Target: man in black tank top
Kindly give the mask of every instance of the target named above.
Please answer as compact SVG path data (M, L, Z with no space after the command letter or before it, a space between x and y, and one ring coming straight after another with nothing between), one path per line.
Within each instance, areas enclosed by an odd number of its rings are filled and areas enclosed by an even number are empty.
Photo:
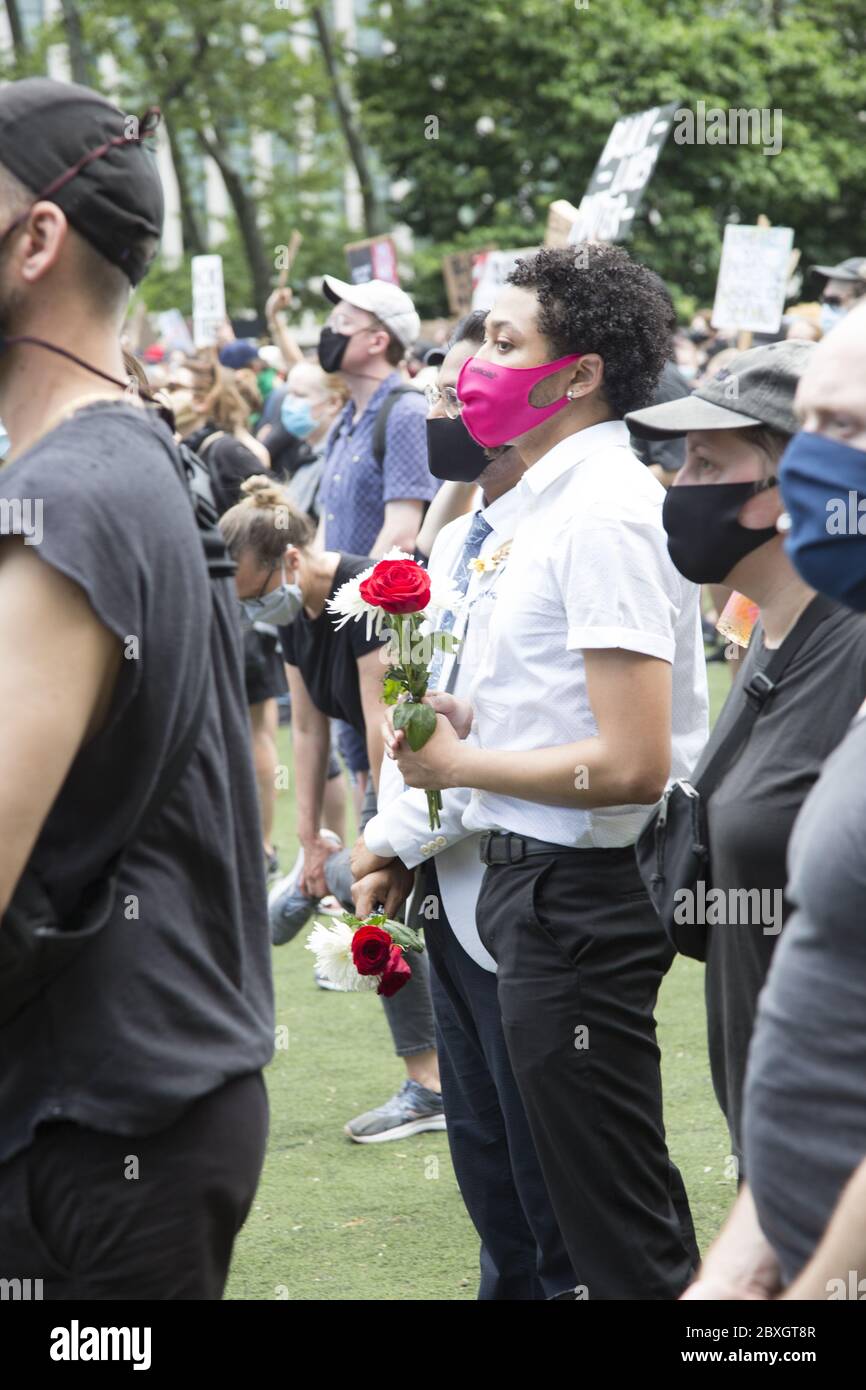
M40 78L4 86L0 103L0 408L12 445L0 475L0 976L0 1278L41 1279L46 1299L205 1299L221 1297L234 1240L253 1199L263 1159L268 1114L261 1073L273 1049L272 988L259 826L242 679L241 641L230 566L209 565L176 448L165 422L127 394L119 337L129 291L147 269L162 222L162 195L143 120L126 117L92 91ZM36 901L56 927L36 989L17 990L16 939Z

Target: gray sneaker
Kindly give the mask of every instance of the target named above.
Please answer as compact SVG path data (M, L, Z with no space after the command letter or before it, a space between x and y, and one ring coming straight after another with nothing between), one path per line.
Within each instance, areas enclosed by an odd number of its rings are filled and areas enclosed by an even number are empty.
M407 1079L400 1091L379 1107L360 1115L346 1124L343 1131L354 1141L360 1143L375 1143L391 1141L425 1131L446 1130L446 1125L441 1094L427 1088L415 1081Z
M294 938L316 910L318 899L303 892L299 887L304 865L304 852L301 846L291 872L273 884L268 893L268 912L273 946L285 944ZM323 838L331 840L338 849L342 846L339 838L324 828L321 832Z

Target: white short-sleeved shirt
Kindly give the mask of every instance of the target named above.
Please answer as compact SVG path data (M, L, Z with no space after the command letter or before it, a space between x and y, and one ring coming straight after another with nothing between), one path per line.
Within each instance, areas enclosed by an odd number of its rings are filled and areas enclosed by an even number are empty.
M620 648L661 658L672 665L672 779L690 774L708 734L708 697L697 587L680 576L669 557L662 519L664 489L630 450L628 430L620 420L589 427L560 442L524 474L516 489L522 511L492 620L484 658L470 691L478 742L486 749L532 750L593 738L598 732L588 698L582 652L587 649ZM549 806L475 790L463 819L468 830L501 829L577 848L619 847L634 843L650 808L634 805L587 810Z

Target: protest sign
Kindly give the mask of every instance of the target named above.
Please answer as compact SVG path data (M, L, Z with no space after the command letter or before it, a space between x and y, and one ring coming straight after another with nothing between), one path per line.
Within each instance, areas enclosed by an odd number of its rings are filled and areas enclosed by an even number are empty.
M550 204L544 240L544 246L560 247L568 244L572 226L579 216L579 210L566 199L559 199Z
M672 102L664 106L656 106L639 113L619 118L614 125L579 206L577 218L572 225L568 239L572 243L589 240L615 242L627 237L662 148L671 128L678 103Z
M375 278L399 285L399 278L396 247L393 239L389 234L345 245L344 249L349 267L349 278L352 283L365 283Z
M785 302L794 233L790 227L728 224L725 228L721 260L711 323L715 328L735 328L743 331L772 334L777 332L780 326Z
M281 246L278 250L276 265L279 271L278 283L277 287L281 289L286 287L289 274L303 239L302 235L299 230L293 229L287 246Z
M498 291L505 282L507 276L514 267L518 258L534 255L538 247L527 247L514 250L493 250L476 253L473 266L473 290L471 306L473 310L489 310L492 306Z
M179 350L188 355L194 355L195 347L185 319L177 308L172 308L159 314L158 318L159 330L166 354Z
M193 337L196 348L212 346L218 342L218 332L225 320L225 300L222 257L217 254L194 256L191 261L192 273L193 326Z
M477 257L497 248L485 247L480 249L463 251L446 255L443 259L442 268L450 313L462 315L472 310L473 270Z

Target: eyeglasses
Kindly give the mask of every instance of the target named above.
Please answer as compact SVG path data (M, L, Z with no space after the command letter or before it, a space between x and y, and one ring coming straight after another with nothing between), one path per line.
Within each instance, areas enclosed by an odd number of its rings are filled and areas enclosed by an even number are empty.
M370 331L376 326L372 324L359 324L340 311L331 314L326 321L325 326L336 332L352 336L359 332Z
M449 387L441 389L435 383L430 383L424 389L424 394L429 408L433 409L441 404L449 418L456 419L460 416L464 404L457 395L455 388Z

